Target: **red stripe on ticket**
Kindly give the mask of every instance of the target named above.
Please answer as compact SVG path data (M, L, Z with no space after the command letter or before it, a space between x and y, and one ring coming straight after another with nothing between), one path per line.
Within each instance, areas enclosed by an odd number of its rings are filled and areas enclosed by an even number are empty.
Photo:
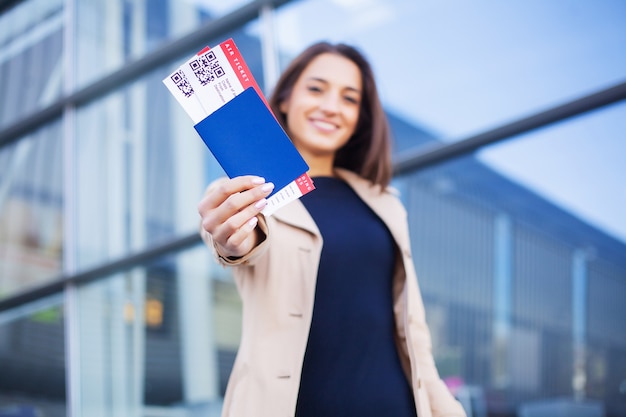
M251 87L255 88L258 94L263 100L268 108L270 107L266 100L264 95L253 76L242 56L240 52L231 38L221 43L220 46L244 89Z
M304 195L311 191L315 189L314 185L312 180L307 173L303 174L303 175L296 179L296 183L302 195Z

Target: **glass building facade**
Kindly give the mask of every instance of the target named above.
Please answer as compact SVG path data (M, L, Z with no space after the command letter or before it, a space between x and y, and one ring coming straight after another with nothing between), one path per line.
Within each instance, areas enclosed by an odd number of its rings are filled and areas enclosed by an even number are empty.
M0 0L0 416L104 417L217 416L240 337L241 304L228 269L217 266L198 237L197 204L208 182L224 174L193 129L192 123L160 81L192 53L232 37L262 88L269 93L281 70L304 47L317 40L343 41L357 46L371 59L395 138L395 182L409 214L415 264L433 337L433 351L440 373L472 417L591 416L626 417L626 127L626 4L619 0L590 2L478 0L474 2L311 0L88 0Z

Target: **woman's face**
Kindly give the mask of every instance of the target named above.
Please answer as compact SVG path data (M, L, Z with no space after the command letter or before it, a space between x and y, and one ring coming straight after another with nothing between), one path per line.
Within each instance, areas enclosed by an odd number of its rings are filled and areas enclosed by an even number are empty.
M280 104L280 111L286 114L287 129L294 144L306 159L307 156L318 157L331 156L347 142L354 132L358 121L362 93L361 89L362 81L360 70L354 62L340 55L324 52L313 59L298 78L289 97Z

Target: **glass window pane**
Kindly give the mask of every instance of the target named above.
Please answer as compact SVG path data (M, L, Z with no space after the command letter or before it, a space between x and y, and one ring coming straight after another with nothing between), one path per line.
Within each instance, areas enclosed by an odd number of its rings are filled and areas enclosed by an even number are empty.
M206 149L194 130L192 122L170 98L169 93L160 81L167 75L168 68L161 68L138 81L115 92L103 99L78 110L76 119L77 209L77 244L79 269L86 268L171 239L179 233L188 233L197 228L197 213L194 208L206 184L203 173L206 156Z
M61 296L53 296L0 313L0 362L2 370L0 374L0 416L66 416L66 386L65 333L63 300Z
M277 40L286 63L306 45L319 40L343 41L359 46L371 59L377 74L386 108L403 119L427 128L446 141L457 140L579 97L626 80L626 31L623 24L626 19L626 3L614 0L605 0L593 2L494 1L486 0L463 2L381 0L361 1L317 0L294 2L279 9L277 15Z
M587 311L588 320L586 324L587 334L587 343L582 355L583 360L580 366L584 369L586 380L586 390L590 398L606 399L606 410L607 416L613 415L617 416L626 414L626 408L623 398L626 388L625 376L626 372L626 345L624 341L625 327L623 318L625 314L624 301L626 294L626 274L622 266L617 267L612 263L600 258L594 258L592 254L588 264L587 276L589 301Z
M61 96L63 85L63 50L64 4L62 0L30 0L21 2L7 12L0 14L0 129L49 104Z
M154 70L133 83L122 87L104 98L76 110L76 180L77 211L76 241L78 268L84 269L143 249L198 230L199 224L197 206L209 181L225 174L193 128L193 122L163 84L162 80L173 71L174 65L170 64ZM256 78L262 79L259 42L245 27L218 40L207 40L207 44L214 45L229 37L234 38Z
M626 314L626 239L623 209L626 204L626 172L623 167L624 144L613 135L626 128L626 104L618 104L523 135L468 156L402 176L395 180L407 205L411 230L415 262L433 336L433 351L442 376L454 383L460 397L471 396L481 398L491 413L513 413L520 407L539 407L536 402L545 398L554 407L570 407L560 399L587 398L590 406L613 410L606 415L621 415L623 404L616 394L623 381L625 344L623 318Z
M180 253L167 255L145 266L122 272L82 286L78 289L75 316L78 321L80 354L76 356L81 382L81 409L84 415L95 417L114 414L133 415L140 409L147 415L188 415L219 416L226 383L239 342L241 307L230 273L213 262L209 251L203 244Z
M58 276L62 269L63 235L63 157L61 121L57 121L10 145L0 148L0 298L4 298L42 284Z
M623 212L626 205L626 171L624 163L626 159L626 142L623 137L626 130L626 102L622 102L534 131L485 149L478 155L482 160L502 174L523 184L550 201L621 241L626 241L626 217Z
M249 0L224 1L206 0L166 0L143 2L132 2L121 0L76 1L76 64L77 74L75 87L80 87L120 68L125 64L138 59L167 43L190 33L199 28L249 2Z

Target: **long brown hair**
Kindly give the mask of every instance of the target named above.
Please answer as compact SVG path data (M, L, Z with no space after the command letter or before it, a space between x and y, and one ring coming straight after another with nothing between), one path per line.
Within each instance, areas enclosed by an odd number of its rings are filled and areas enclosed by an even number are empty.
M391 151L391 135L387 118L381 104L371 66L364 56L353 47L342 43L336 44L325 42L319 42L310 46L294 59L282 74L277 83L270 98L269 103L276 117L283 127L287 130L286 115L280 111L280 104L289 98L295 84L302 73L312 60L319 55L325 53L337 54L348 59L356 64L362 75L362 97L359 112L359 117L355 131L347 143L337 151L334 162L334 166L344 168L354 172L376 184L386 187L390 182L392 174Z

